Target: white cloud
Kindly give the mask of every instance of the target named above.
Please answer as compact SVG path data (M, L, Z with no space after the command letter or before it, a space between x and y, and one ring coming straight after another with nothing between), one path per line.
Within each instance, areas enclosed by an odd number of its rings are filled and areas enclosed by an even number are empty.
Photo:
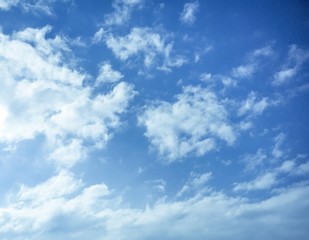
M124 205L119 205L117 198L111 194L105 183L87 186L79 179L76 179L71 173L63 172L43 183L33 187L23 186L17 194L12 194L7 206L0 208L0 235L5 239L19 240L21 235L25 238L33 238L50 240L61 237L67 239L85 239L90 237L95 240L104 238L108 240L117 239L127 239L127 235L133 240L137 240L153 238L160 239L208 239L225 240L233 238L242 240L249 239L306 239L308 232L305 224L308 220L309 202L309 188L305 183L280 189L272 196L263 200L252 200L238 196L233 197L221 192L209 192L205 194L198 193L192 197L179 201L159 200L152 206L148 206L144 209L134 208ZM257 228L264 231L256 232Z
M199 4L198 1L194 1L196 2L187 3L185 4L182 12L180 16L180 19L182 23L190 25L194 23L196 19L196 14L199 8Z
M243 190L247 191L258 190L270 189L272 187L277 184L277 182L276 173L268 172L264 174L257 177L257 178L253 180L248 182L236 183L234 188L232 189L235 191L239 191Z
M271 46L265 46L265 47L258 49L254 50L252 54L252 58L253 56L254 58L263 56L266 57L270 57L274 55L274 52Z
M262 114L265 110L266 109L271 106L276 104L276 101L272 101L270 100L266 97L264 97L259 100L258 101L257 96L255 92L250 92L248 95L247 99L241 102L239 107L238 114L240 116L247 114L254 116Z
M182 56L177 55L171 57L173 45L172 43L166 43L165 37L156 32L149 28L133 28L129 34L125 36L116 37L111 34L105 34L103 38L108 48L110 48L116 57L123 61L124 61L134 56L143 58L143 62L145 67L149 68L155 64L160 69L167 70L171 67L180 67L188 61ZM96 33L97 37L95 39L99 38L100 33Z
M302 66L309 58L309 50L304 50L299 48L297 45L293 44L294 45L291 45L288 53L288 57L285 64L281 67L281 70L275 73L273 82L272 82L274 86L280 86L287 83L288 82L294 77L301 71Z
M230 145L237 139L233 128L230 124L228 118L228 114L224 106L219 100L215 94L207 89L203 89L199 87L194 87L188 86L183 89L183 93L178 95L177 99L174 103L160 102L155 105L146 106L146 109L143 114L139 116L139 124L146 127L146 135L150 142L158 151L161 156L168 159L168 162L174 161L180 158L186 157L189 153L193 153L198 156L204 155L207 152L216 148L216 141L221 140Z
M272 154L275 158L279 158L283 156L284 153L282 149L281 149L286 137L286 135L282 133L281 133L277 135L274 140L275 142L275 144L272 150Z
M99 74L96 80L96 84L107 83L111 83L116 82L123 78L123 76L119 71L113 70L111 64L107 62L104 62L100 65Z
M232 69L232 76L236 78L251 78L256 69L255 65L253 64L249 64L245 65L241 65L237 67Z
M105 19L104 23L109 26L116 25L120 25L124 24L128 22L131 16L133 10L137 8L141 8L143 4L144 0L114 0L112 4L114 11L113 13L107 14L105 15Z
M8 10L12 7L17 5L19 1L20 0L0 0L0 10Z
M58 165L62 168L69 168L73 166L78 162L84 160L86 157L86 148L82 146L82 141L77 139L73 139L71 142L64 146L62 141L61 140L61 145L55 148L51 153L48 158L53 161L57 162L57 166Z
M26 0L21 1L19 0L0 0L0 10L8 10L12 8L13 6L17 6L21 8L26 12L41 13L48 15L53 15L53 5L57 2L61 2L65 3L73 1L71 0L40 0L36 1Z
M180 197L184 195L185 193L190 192L202 192L205 187L205 185L212 177L212 173L210 172L200 174L198 173L192 172L191 171L189 180L184 184L180 190L176 195L176 197Z
M122 82L113 87L109 93L92 96L92 88L82 86L85 75L75 70L68 60L66 53L70 52L69 44L62 38L58 36L54 38L46 38L46 34L50 31L50 26L39 29L28 28L10 35L0 34L0 68L2 75L2 80L0 84L0 100L1 112L7 113L1 117L0 142L8 145L17 143L26 139L34 139L41 134L46 137L50 152L49 158L64 166L72 166L78 161L83 159L86 153L83 148L83 142L87 140L93 147L103 147L112 136L112 130L120 126L120 115L125 112L129 101L135 94L132 85ZM67 153L67 156L59 156L63 153Z
M256 170L256 168L264 164L264 163L267 158L267 156L264 150L259 148L255 154L247 154L243 157L242 162L246 163L245 164L245 170L247 171L251 171Z

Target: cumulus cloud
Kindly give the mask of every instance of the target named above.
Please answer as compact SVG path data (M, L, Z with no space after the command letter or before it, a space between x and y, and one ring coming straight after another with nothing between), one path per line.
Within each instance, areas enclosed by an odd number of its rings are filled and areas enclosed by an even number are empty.
M116 82L123 78L123 76L119 71L113 70L111 64L107 62L103 62L100 66L99 73L97 77L96 82L97 85L103 83L111 83Z
M39 239L54 239L60 236L69 239L82 239L91 237L91 239L127 239L127 235L134 240L153 238L164 239L214 239L218 240L237 239L289 239L296 238L305 240L309 231L303 223L308 221L309 199L309 187L304 183L280 189L273 195L261 201L252 200L238 196L233 197L221 192L212 191L205 194L197 194L182 201L159 200L151 206L148 205L144 208L132 208L121 204L104 183L93 185L87 185L80 179L68 172L60 172L55 176L38 185L31 187L22 185L17 193L12 193L6 207L0 208L0 232L2 237L14 240L20 239L20 235L29 239L34 236ZM256 232L257 227L265 231ZM279 231L280 226L283 230Z
M215 94L207 89L189 86L184 88L182 93L177 96L177 100L173 103L165 102L159 102L152 105L146 106L145 111L139 117L139 124L146 127L146 136L150 141L153 146L157 149L160 155L167 159L168 162L174 161L180 158L186 157L189 153L193 153L198 156L204 155L207 152L216 148L216 142L219 140L223 141L230 145L236 140L236 135L233 127L229 122L228 113L223 103L219 100Z
M84 140L96 147L104 147L106 143L112 136L111 130L120 126L120 115L126 111L129 101L135 94L132 85L124 82L118 83L109 93L92 96L92 88L83 86L83 82L86 76L73 68L67 59L66 52L70 52L69 44L62 37L47 38L46 34L51 30L50 26L39 29L28 28L10 35L0 34L0 69L2 73L2 80L0 84L0 110L4 113L0 119L1 123L0 132L0 142L6 144L13 144L27 139L31 140L40 135L45 135L51 154L48 159L55 159L55 162L62 162L64 166L72 166L85 156L86 152L83 148ZM63 156L64 152L68 155Z
M194 1L196 2L186 3L184 6L182 13L180 15L180 19L182 23L190 25L194 23L196 19L196 14L199 8L199 4L198 1Z
M301 70L302 66L309 58L309 50L305 50L298 47L298 46L294 44L290 46L288 53L288 57L285 64L281 67L281 70L275 73L273 82L272 82L274 86L280 86L289 82L291 78L295 77L299 72Z
M131 30L129 34L124 36L115 36L111 33L105 34L104 30L100 29L94 36L95 41L103 40L109 49L110 48L116 57L123 61L127 60L134 56L138 59L139 58L143 59L144 66L148 68L154 65L163 70L168 70L172 67L180 67L188 61L182 56L178 55L172 57L173 42L168 42L167 44L167 39L161 34L157 32L150 28L140 28L136 27Z

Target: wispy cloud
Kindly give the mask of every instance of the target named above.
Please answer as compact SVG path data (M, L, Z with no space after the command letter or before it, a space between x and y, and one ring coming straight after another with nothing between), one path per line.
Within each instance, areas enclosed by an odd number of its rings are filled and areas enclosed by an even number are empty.
M106 43L107 47L111 49L115 56L122 61L126 61L134 56L138 58L142 55L144 67L149 68L157 65L158 69L167 70L172 67L180 67L187 62L186 58L180 55L172 56L173 43L167 41L166 37L150 28L133 28L128 35L122 36L114 36L113 34L109 33L104 34L104 30L100 29L95 35L94 39L97 40L102 39Z
M182 13L180 15L180 19L182 23L190 25L194 23L196 19L196 14L199 8L199 4L198 1L194 1L196 2L186 3L184 6Z
M280 86L287 83L290 79L294 77L298 74L301 69L303 64L309 59L309 50L305 50L301 49L296 45L291 45L289 49L288 56L288 57L285 64L281 67L281 70L275 73L273 82L272 82L274 86Z
M105 15L105 19L104 24L108 26L119 25L120 25L124 24L128 22L134 9L141 8L143 4L144 0L114 0L112 4L112 6L114 10L114 12Z
M21 1L19 0L0 0L0 10L9 10L13 7L16 6L27 12L38 13L40 13L51 16L54 16L53 5L57 3L57 2L68 3L72 2L72 0L40 0L36 1L26 0Z

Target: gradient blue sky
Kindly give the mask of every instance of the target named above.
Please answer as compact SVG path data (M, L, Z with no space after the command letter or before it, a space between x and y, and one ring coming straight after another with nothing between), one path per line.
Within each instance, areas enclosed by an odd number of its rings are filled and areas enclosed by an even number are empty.
M309 234L309 146L309 110L309 4L305 1L201 1L117 0L108 1L56 0L0 0L0 238L13 240L84 239L136 239L210 239L214 240L237 239L293 239L306 240Z

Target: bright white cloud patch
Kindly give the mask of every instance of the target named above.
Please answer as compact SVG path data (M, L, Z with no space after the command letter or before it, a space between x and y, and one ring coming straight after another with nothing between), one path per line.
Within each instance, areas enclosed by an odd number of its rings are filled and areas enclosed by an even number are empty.
M247 182L237 183L235 187L232 189L235 191L246 190L244 191L260 190L269 189L274 186L277 182L276 174L271 172L269 172L262 175L251 181Z
M3 144L17 143L26 139L35 139L40 133L46 136L52 152L49 158L62 163L67 166L72 166L84 156L83 144L84 140L93 141L94 147L103 147L112 136L111 129L117 128L120 124L120 115L127 108L128 102L135 95L132 85L122 82L118 83L110 92L104 95L102 94L92 97L92 88L83 86L84 75L65 63L66 59L65 53L69 51L69 46L62 37L48 38L44 36L51 30L50 26L39 29L28 28L11 36L0 34L0 67L2 74L0 86L0 99L1 111L6 114L1 117L0 140ZM72 137L76 139L71 141Z
M20 0L0 0L0 10L8 10L12 7L17 5L19 1Z
M60 236L69 239L82 239L91 237L91 239L127 239L127 235L134 240L140 240L154 237L160 239L206 239L210 238L226 240L232 238L244 240L256 235L255 239L290 239L294 237L305 239L306 235L302 227L302 222L308 220L307 213L309 209L309 190L307 186L301 184L283 189L276 194L260 202L255 202L239 197L232 197L220 192L212 191L205 195L201 194L179 201L170 202L163 200L157 202L152 206L148 206L144 209L131 208L120 204L116 196L111 195L110 191L104 183L86 186L83 182L72 174L67 172L63 172L34 187L22 186L17 194L11 194L7 207L0 208L0 233L9 235L11 239L17 240L21 236L30 238L34 236L44 239L54 239ZM266 230L256 233L256 227ZM284 231L277 231L278 226L283 227Z
M106 62L105 62L100 65L99 74L96 80L96 83L97 85L103 83L111 83L116 82L123 78L123 76L119 71L113 70L111 64Z
M178 95L177 99L174 103L160 102L151 106L146 106L145 112L139 117L139 124L146 126L146 136L154 147L158 150L159 154L167 158L169 162L187 156L190 152L198 156L204 155L207 152L216 148L216 142L219 140L223 141L230 145L234 143L236 136L234 129L229 122L228 113L224 106L213 92L199 87L192 87L190 86L183 89L183 93Z
M95 35L94 39L99 39L103 38L108 48L110 48L116 57L120 59L121 61L125 61L134 57L142 57L144 66L148 68L154 65L158 67L163 70L169 70L170 67L179 67L188 61L182 56L179 55L173 56L172 55L173 42L168 43L164 36L161 34L152 30L151 28L138 28L136 27L131 30L129 34L125 36L115 36L112 34L107 34L103 36L100 32L103 31L100 29Z
M180 16L180 19L182 23L190 25L194 23L196 19L196 14L199 8L199 4L198 1L194 1L196 2L187 3L185 4L182 12Z

